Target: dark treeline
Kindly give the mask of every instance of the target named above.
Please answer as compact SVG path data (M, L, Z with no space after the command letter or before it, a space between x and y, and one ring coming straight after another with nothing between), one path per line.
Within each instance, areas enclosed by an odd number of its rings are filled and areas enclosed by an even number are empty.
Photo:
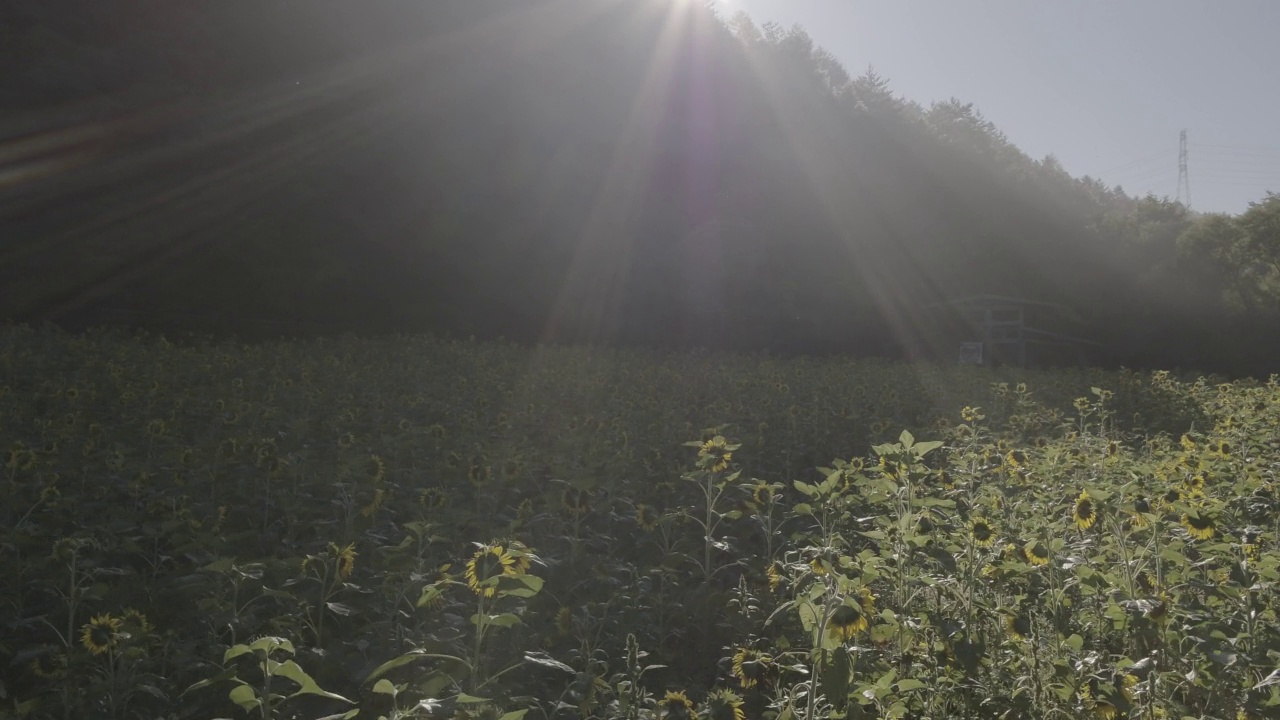
M159 326L266 332L423 330L534 340L955 357L930 334L933 303L981 293L1021 297L1068 306L1071 333L1097 340L1093 362L1251 373L1275 371L1280 265L1280 198L1268 195L1240 217L1198 216L1168 199L1134 198L1096 178L1071 178L1053 158L1028 158L971 105L955 99L925 107L900 97L873 70L853 75L798 28L761 27L690 2L659 0L415 1L253 0L113 2L18 0L0 8L0 104L5 108L0 149L0 300L6 318L73 325L124 317Z

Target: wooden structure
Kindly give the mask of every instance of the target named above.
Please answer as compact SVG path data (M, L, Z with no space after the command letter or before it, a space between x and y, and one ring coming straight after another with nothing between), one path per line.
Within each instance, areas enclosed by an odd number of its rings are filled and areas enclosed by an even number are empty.
M1076 335L1076 329L1083 324L1070 308L1059 304L1027 299L993 295L977 295L930 305L930 310L934 312L934 339L944 346L958 349L960 362L980 365L1011 364L1024 367L1030 364L1084 364L1087 360L1087 348L1101 344Z

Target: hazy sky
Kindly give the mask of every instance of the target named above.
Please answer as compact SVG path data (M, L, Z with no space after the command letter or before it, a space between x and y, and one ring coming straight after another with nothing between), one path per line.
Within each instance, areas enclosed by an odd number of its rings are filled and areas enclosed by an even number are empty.
M973 104L1020 148L1036 159L1054 154L1072 175L1093 175L1135 194L1177 195L1179 130L1188 130L1191 203L1196 210L1240 212L1269 189L1280 193L1280 0L719 0L725 14L745 9L758 23L800 24L856 76L872 64L900 96L925 104L954 97Z

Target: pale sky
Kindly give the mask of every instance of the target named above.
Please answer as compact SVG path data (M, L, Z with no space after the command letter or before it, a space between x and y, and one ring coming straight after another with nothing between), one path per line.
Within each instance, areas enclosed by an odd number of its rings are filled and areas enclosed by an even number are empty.
M856 77L871 64L898 95L925 105L952 97L972 103L1022 150L1037 159L1053 153L1074 176L1093 175L1134 195L1177 196L1179 131L1188 132L1191 206L1198 211L1241 212L1268 190L1280 192L1280 0L718 0L725 15L745 9L757 23L800 24Z

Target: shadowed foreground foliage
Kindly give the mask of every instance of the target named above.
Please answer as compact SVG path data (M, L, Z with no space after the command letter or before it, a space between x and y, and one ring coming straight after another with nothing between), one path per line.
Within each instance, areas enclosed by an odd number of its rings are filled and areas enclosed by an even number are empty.
M864 360L773 359L766 356L521 347L410 336L252 345L174 345L159 337L105 332L74 335L10 327L0 334L0 433L6 441L0 486L1 717L246 717L667 718L972 717L1272 718L1280 705L1276 467L1280 465L1280 387L1273 383L1184 381L1162 372L992 372Z

